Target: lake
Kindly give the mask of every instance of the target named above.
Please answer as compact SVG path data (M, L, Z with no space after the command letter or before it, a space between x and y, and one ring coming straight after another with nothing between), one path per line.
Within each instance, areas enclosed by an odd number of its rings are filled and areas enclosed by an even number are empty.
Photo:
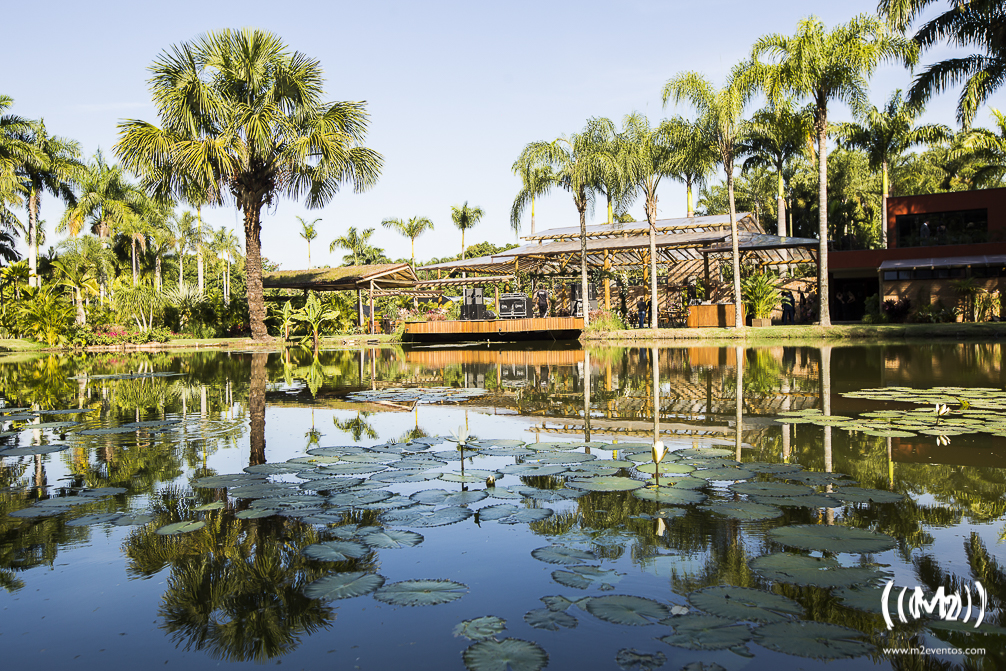
M210 668L267 663L306 669L690 669L1006 669L1006 557L1006 372L999 343L916 343L858 346L627 348L380 348L271 352L216 351L17 356L0 359L0 628L6 668ZM932 598L940 588L961 598L942 609Z

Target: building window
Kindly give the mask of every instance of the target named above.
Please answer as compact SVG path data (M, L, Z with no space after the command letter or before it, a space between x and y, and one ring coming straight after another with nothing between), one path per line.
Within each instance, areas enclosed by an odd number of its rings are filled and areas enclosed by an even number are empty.
M941 245L972 244L988 242L988 216L987 209L957 211L902 215L896 217L897 247L917 247Z

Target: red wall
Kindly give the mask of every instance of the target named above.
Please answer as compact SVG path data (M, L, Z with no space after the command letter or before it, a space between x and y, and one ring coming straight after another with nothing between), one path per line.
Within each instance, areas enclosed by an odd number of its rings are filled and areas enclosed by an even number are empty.
M887 204L887 227L889 248L896 248L896 216L908 214L919 214L984 208L988 210L988 224L989 240L997 241L1006 239L1006 188L895 197L889 197ZM924 252L912 255L916 257L927 256ZM940 254L940 256L959 255L955 254Z
M828 257L829 271L868 268L876 270L883 261L925 258L946 258L951 257L1006 254L1006 242L964 245L945 245L921 247L895 248L881 250L831 251ZM992 210L989 214L991 230Z

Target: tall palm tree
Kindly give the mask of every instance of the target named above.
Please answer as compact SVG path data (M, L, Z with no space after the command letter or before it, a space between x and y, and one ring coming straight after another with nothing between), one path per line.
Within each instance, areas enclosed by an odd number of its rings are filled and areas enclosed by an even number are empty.
M957 120L966 130L970 127L978 111L1006 81L1006 8L1001 0L947 0L948 10L922 23L912 40L924 51L936 47L943 41L960 48L975 47L979 53L947 58L929 66L917 76L908 96L913 103L926 103L933 94L963 84L957 107ZM934 4L936 0L879 0L878 11L897 29L904 31Z
M465 245L464 243L465 231L474 227L481 219L484 215L484 211L479 207L469 207L466 200L462 206L452 206L451 216L454 224L461 232L462 236L462 251L461 258L465 259Z
M321 218L317 218L309 223L298 215L296 218L300 224L302 229L299 235L307 241L308 255L308 269L311 269L311 258L310 247L311 241L318 237L318 233L314 225L321 221Z
M365 191L377 182L383 162L381 155L363 145L369 120L364 102L323 102L323 73L319 62L301 53L292 51L275 35L257 29L211 32L196 41L182 43L161 55L152 66L152 87L162 126L132 119L119 125L120 139L115 149L127 167L154 180L147 188L181 193L183 174L196 174L222 194L228 192L244 215L247 290L252 336L257 340L268 339L262 283L261 234L261 208L282 195L297 199L303 197L308 208L324 207L345 183L352 183L355 191Z
M27 163L44 161L44 157L39 154L39 150L26 139L31 131L32 121L7 112L13 105L13 99L8 96L0 94L0 225L10 230L20 226L20 221L11 207L20 207L24 202L26 194L25 186L19 175L20 168Z
M158 292L163 290L163 274L162 272L164 255L177 246L177 241L171 229L165 225L160 225L153 228L150 236L149 245L155 258L155 288Z
M536 230L535 221L535 194L540 192L544 185L555 181L550 165L523 165L519 166L516 162L513 167L513 172L521 177L522 183L521 191L530 193L530 201L531 215L530 220L531 236L535 235ZM515 209L520 201L515 200L510 217L510 222L514 232L519 234L520 230L521 211Z
M777 231L779 236L786 236L785 166L795 157L806 151L812 136L812 127L810 117L803 111L794 110L791 100L785 99L776 105L772 105L755 113L746 128L746 139L742 144L741 153L747 155L742 167L743 172L758 167L770 167L776 171L777 179Z
M635 186L628 163L631 151L624 137L624 131L620 134L611 120L602 117L589 119L585 132L589 134L591 143L601 152L607 155L609 159L605 164L605 169L599 185L600 192L604 194L606 199L607 223L613 224L615 210L624 210L631 202L635 194Z
M731 241L731 258L733 273L733 294L736 329L743 327L741 285L738 236L734 192L734 162L742 147L742 118L743 110L752 94L752 88L744 76L741 67L736 67L724 86L717 89L699 73L689 72L675 76L664 85L662 96L664 104L673 99L675 103L687 100L698 110L701 124L708 128L720 154L720 161L726 174L728 194Z
M97 295L99 291L97 269L93 262L83 253L83 247L78 239L71 239L67 244L68 248L53 264L59 275L59 284L65 286L73 292L76 311L76 323L82 326L86 324L86 313L84 307L84 298L89 295Z
M867 81L881 61L900 59L907 65L915 64L918 54L918 46L899 35L890 33L883 22L873 16L859 15L846 24L840 25L829 31L819 19L813 17L799 21L796 34L792 37L776 34L759 37L753 48L753 62L748 72L753 80L759 82L773 100L778 100L786 94L810 98L813 106L814 128L817 133L819 181L819 253L818 257L820 326L831 327L828 278L827 165L828 103L832 100L840 100L850 105L854 111L865 109L867 101ZM758 60L763 57L771 59L764 63Z
M42 195L47 192L63 201L70 208L76 203L74 190L86 169L80 159L81 151L79 142L48 134L44 121L31 122L30 132L24 137L37 151L32 156L42 160L31 160L23 162L18 171L27 191L27 206L28 216L27 233L29 272L29 286L38 286L37 270L39 214Z
M239 240L233 231L223 226L221 226L218 230L213 233L211 241L214 252L223 259L225 267L223 278L223 298L225 305L229 304L230 294L231 265L239 253Z
M107 163L100 150L89 165L80 182L80 194L75 205L66 208L56 232L68 232L72 236L78 236L84 225L88 225L94 234L103 239L110 238L115 228L121 225L130 217L144 214L150 202L141 189L129 181L120 166Z
M889 170L892 160L912 146L950 141L953 133L947 126L940 124L913 125L923 109L921 104L905 102L900 89L893 92L882 110L878 110L874 105L860 114L860 123L840 123L836 130L839 138L847 147L862 149L868 154L871 170L882 170L881 247L887 249L887 200L889 196Z
M137 251L138 246L144 251L146 251L148 237L152 232L152 227L146 219L137 215L133 215L126 218L117 228L118 232L128 240L131 248L132 287L137 287L139 271L139 261Z
M645 201L645 211L649 227L650 265L651 325L653 329L658 328L658 312L656 250L655 240L658 196L657 190L662 178L673 176L677 158L665 122L656 128L651 127L646 117L638 113L625 116L623 124L626 182L634 189L642 193Z
M693 121L677 116L665 122L665 127L676 155L676 166L672 177L686 186L686 217L694 217L693 187L702 187L708 177L712 174L719 159L719 152L708 127L700 120Z
M335 239L330 244L329 252L333 253L338 247L349 251L353 259L353 265L360 265L361 258L365 251L369 246L369 240L375 230L374 228L365 229L360 234L355 227L350 227L345 235Z
M428 230L433 230L434 226L432 221L426 217L411 217L408 221L398 218L390 218L382 221L382 226L396 230L402 235L409 238L411 243L411 250L412 265L415 265L414 240Z
M192 242L201 231L196 225L196 217L189 211L185 211L180 214L173 214L170 220L170 226L174 236L179 268L179 291L184 288L184 258L186 250L192 249Z
M977 162L978 167L975 171L973 179L976 184L984 188L1001 186L1006 175L1006 117L998 110L993 108L991 111L996 121L998 133L984 128L974 129L965 137L962 148L958 152L968 156Z
M516 174L528 174L537 169L543 178L526 183L516 196L511 211L511 223L519 222L524 209L536 198L550 193L552 189L558 187L570 193L579 215L581 234L581 291L585 306L588 295L586 234L586 213L593 203L596 193L601 190L603 179L612 170L611 156L595 144L596 135L585 132L561 137L551 142L533 142L525 146L512 168ZM584 309L584 325L589 324L589 311Z

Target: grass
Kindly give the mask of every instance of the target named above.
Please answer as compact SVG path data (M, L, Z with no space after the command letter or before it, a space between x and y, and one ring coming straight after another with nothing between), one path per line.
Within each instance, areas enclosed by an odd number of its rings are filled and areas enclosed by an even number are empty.
M19 339L0 339L0 352L18 352L35 351L44 349L44 345L39 344L31 341Z
M600 332L585 332L580 339L589 342L608 341L661 341L670 340L685 341L692 340L710 341L827 340L893 340L938 338L967 339L992 339L1006 337L1006 322L988 322L984 323L899 324L843 324L825 328L814 325L776 326L757 328L707 328L695 329L681 328L616 330Z

